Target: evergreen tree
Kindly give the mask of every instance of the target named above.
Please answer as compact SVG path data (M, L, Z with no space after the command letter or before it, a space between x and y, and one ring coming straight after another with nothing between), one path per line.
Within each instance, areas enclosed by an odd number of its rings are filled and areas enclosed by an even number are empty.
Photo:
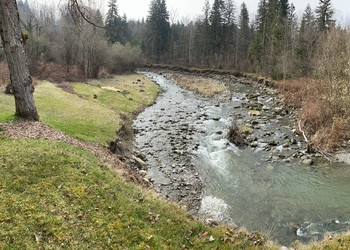
M72 17L67 8L61 11L61 16L59 26L60 30L59 30L62 41L60 44L60 61L64 63L66 65L72 65L76 62L75 61L78 51L78 37L79 33L75 27L73 18Z
M152 0L147 20L146 37L147 39L145 43L145 52L151 57L155 56L155 60L158 64L163 55L167 52L169 44L170 32L169 13L168 13L165 0Z
M327 31L331 28L335 26L335 20L333 19L334 11L333 6L332 8L331 0L319 0L319 5L316 9L316 18L319 30L322 31Z
M254 39L249 52L255 66L259 69L263 64L263 59L265 55L265 51L267 42L268 34L267 19L267 5L266 0L260 0L258 7L256 19L255 17L255 30Z
M198 62L202 65L208 66L209 46L209 41L210 23L209 19L210 13L210 7L209 0L205 0L205 2L203 10L204 14L202 19L197 21L196 24L196 29L194 41L194 49L196 57Z
M210 44L211 52L214 54L219 54L221 51L222 46L224 38L224 4L223 0L215 0L213 5L212 8L209 19L210 21Z
M119 42L123 44L125 44L127 35L127 22L126 17L125 15L122 19L118 13L118 9L117 5L116 0L110 0L109 4L108 5L108 10L106 19L105 24L107 40L110 44L115 44L113 43Z
M289 13L289 10L290 6L288 0L280 0L281 12L282 17L287 17Z
M288 0L260 0L257 17L256 18L256 29L254 41L250 49L250 53L255 65L256 65L258 70L262 70L266 74L274 78L279 78L286 75L285 72L287 59L286 58L292 54L293 49L292 49L295 30L295 15L293 6L290 5ZM284 64L280 67L281 62Z
M245 3L243 2L241 6L239 19L238 42L238 57L239 63L241 66L241 68L245 69L247 64L248 64L248 52L251 40L251 32L249 24L249 15L248 10Z
M300 25L300 33L304 33L308 31L310 28L314 28L315 26L315 16L312 10L310 5L308 4L303 14L302 19Z
M279 77L282 77L284 79L289 78L293 75L295 75L294 63L295 61L295 54L296 38L298 31L297 19L294 5L292 4L289 5L287 1L288 6L287 7L287 16L283 17L283 9L282 11L283 31L283 36L280 42L281 44L281 49L278 60L278 71Z
M231 67L234 62L236 68L238 63L237 58L239 57L237 56L238 52L237 36L236 15L235 17L236 8L234 3L233 0L227 0L224 2L223 19L224 20L223 27L223 36L224 40L222 45L223 49L221 52L223 58L225 58L225 63L226 67Z
M307 6L303 14L302 19L300 25L297 43L295 54L296 58L296 64L295 68L297 72L296 73L300 76L307 76L312 74L313 69L312 62L316 47L316 42L318 38L318 33L316 19L313 11L312 10L310 5Z

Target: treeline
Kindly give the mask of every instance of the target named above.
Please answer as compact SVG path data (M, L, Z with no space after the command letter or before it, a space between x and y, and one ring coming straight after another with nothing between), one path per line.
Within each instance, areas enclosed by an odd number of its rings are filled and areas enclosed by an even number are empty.
M126 16L120 16L116 0L109 0L107 13L104 17L100 11L81 5L79 16L74 14L68 7L61 6L59 17L54 14L58 11L46 8L31 9L27 0L19 0L18 5L22 22L31 74L43 74L45 67L50 63L65 67L61 69L71 75L79 72L86 77L96 77L110 73L117 73L134 70L138 66L146 63L169 64L203 68L212 68L254 72L277 79L315 75L328 41L330 34L337 33L347 34L348 30L335 26L334 13L330 0L320 0L317 8L313 11L309 5L305 10L299 23L293 4L286 0L260 0L256 17L250 21L247 6L243 3L238 10L233 0L217 0L211 5L205 0L202 16L195 21L175 21L171 23L165 0L152 0L147 18L138 21L128 20ZM53 71L49 68L49 73Z
M143 64L142 53L140 46L132 46L128 38L128 26L126 18L119 15L116 0L111 0L109 4L109 10L105 18L100 11L84 6L80 6L81 13L74 14L68 6L61 6L59 12L55 9L51 9L43 6L38 9L31 8L27 0L18 0L18 6L23 32L22 36L29 62L29 66L31 74L40 78L47 78L58 81L67 81L85 78L93 78L113 73L122 73L128 71L133 71L139 65ZM0 51L0 57L1 61L5 61L4 51Z
M212 6L205 0L202 17L195 22L184 23L178 22L170 25L168 14L159 12L156 16L163 17L159 22L168 22L167 28L161 33L163 44L167 49L161 49L162 56L151 57L148 53L147 59L153 62L184 65L209 68L230 69L245 71L257 72L276 79L304 76L308 76L314 73L318 56L321 52L324 41L330 30L335 29L345 31L341 28L335 26L334 13L330 0L320 0L318 6L314 11L308 4L299 23L296 15L294 5L287 0L259 0L257 15L254 20L250 20L247 7L244 2L237 11L233 0L215 0ZM146 32L153 34L154 30L148 27L145 28ZM165 4L165 1L158 0L158 4Z

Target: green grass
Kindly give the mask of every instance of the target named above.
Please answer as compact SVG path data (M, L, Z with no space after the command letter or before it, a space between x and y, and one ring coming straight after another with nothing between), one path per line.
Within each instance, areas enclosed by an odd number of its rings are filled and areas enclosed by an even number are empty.
M127 75L125 76L117 76L111 79L91 82L91 84L75 83L74 88L79 95L71 94L64 91L53 84L45 81L41 82L36 88L34 95L36 104L41 121L73 137L89 142L94 142L105 145L110 141L116 139L116 133L121 125L120 113L123 112L129 114L136 110L140 107L150 105L155 99L160 89L153 82L138 75ZM13 96L7 95L0 93L1 102L0 111L0 122L8 122L14 120L15 106ZM117 88L122 91L128 91L128 95L109 90L104 89L97 86ZM142 84L133 84L138 79L142 79ZM96 100L94 94L98 95ZM141 88L144 91L140 92Z
M64 132L68 135L85 141L99 143L104 145L108 142L116 138L116 132L120 125L120 121L118 112L96 103L85 100L73 94L68 93L57 87L53 84L45 81L38 85L34 94L37 108L42 122ZM15 107L13 95L11 96L0 93L1 103L0 118L0 122L8 122L14 120Z
M81 149L64 144L38 140L17 140L0 138L0 175L2 179L0 186L0 249L56 249L60 248L75 249L149 249L181 249L184 245L189 249L239 249L243 246L254 249L262 249L262 247L254 248L254 240L263 239L259 235L251 236L241 232L231 238L236 239L235 243L224 243L221 239L227 231L223 228L212 229L188 217L184 211L177 206L163 201L154 197L151 193L143 192L133 185L127 184L105 167L91 154ZM214 242L209 242L210 236L214 238Z
M0 92L0 122L8 122L13 120L14 118L15 109L14 98L12 95L6 95L2 92Z
M90 142L97 142L103 144L114 139L115 137L116 131L120 123L118 113L108 108L93 102L88 101L81 98L76 95L68 93L60 89L51 83L47 82L43 82L36 88L35 99L40 118L43 122L57 129L62 131L71 136L77 138Z
M159 88L150 80L139 75L136 74L132 75L128 75L116 76L112 79L96 80L90 82L90 84L77 83L73 84L73 87L76 92L85 99L105 105L110 108L127 113L131 113L136 110L141 106L147 106L153 103L159 92ZM137 81L141 79L141 83ZM94 96L98 96L95 100Z

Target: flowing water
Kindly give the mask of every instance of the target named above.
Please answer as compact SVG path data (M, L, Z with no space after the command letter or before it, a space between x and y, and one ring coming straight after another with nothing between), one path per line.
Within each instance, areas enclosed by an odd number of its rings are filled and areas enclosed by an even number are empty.
M294 148L275 145L273 150L266 150L267 140L256 138L257 146L239 149L224 138L228 127L235 119L248 119L242 116L246 111L247 94L257 92L256 87L233 82L229 83L233 94L228 100L220 101L200 97L192 92L181 89L165 77L152 73L144 73L149 77L153 78L163 90L156 103L139 115L134 124L137 134L135 144L145 155L150 168L148 172L153 179L156 189L165 196L189 204L192 209L197 210L200 217L230 224L234 223L251 231L258 230L283 244L289 244L295 240L305 241L322 238L325 233L335 233L350 230L350 167L339 164L329 164L319 160L313 165L302 164L300 159L286 158L299 150L295 147L302 147L302 142L297 143ZM280 145L279 140L289 139L293 134L289 125L293 125L293 117L281 117L267 116L266 119L262 118L255 130L261 135L267 134ZM273 106L273 96L262 95L258 98L263 104ZM273 158L274 153L279 155Z

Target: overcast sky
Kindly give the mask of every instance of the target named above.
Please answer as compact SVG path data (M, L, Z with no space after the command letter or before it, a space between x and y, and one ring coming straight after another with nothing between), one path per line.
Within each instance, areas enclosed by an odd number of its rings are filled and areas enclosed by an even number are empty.
M167 6L171 17L180 20L196 19L202 12L205 0L166 0ZM116 0L119 7L120 14L126 14L129 19L140 19L147 16L147 14L151 0ZM343 24L350 24L350 5L349 0L333 0L332 3L336 13L336 17L339 22ZM298 16L301 16L308 3L310 4L313 9L319 4L319 0L290 0L289 2L295 5ZM243 1L245 2L252 18L255 15L259 0L234 0L238 10ZM106 12L108 0L93 0L96 2L96 6L104 12ZM49 0L28 0L29 3L36 2L38 1L44 3L52 3L55 1ZM65 0L55 0L58 2L65 2ZM211 4L215 1L213 0L209 0Z

